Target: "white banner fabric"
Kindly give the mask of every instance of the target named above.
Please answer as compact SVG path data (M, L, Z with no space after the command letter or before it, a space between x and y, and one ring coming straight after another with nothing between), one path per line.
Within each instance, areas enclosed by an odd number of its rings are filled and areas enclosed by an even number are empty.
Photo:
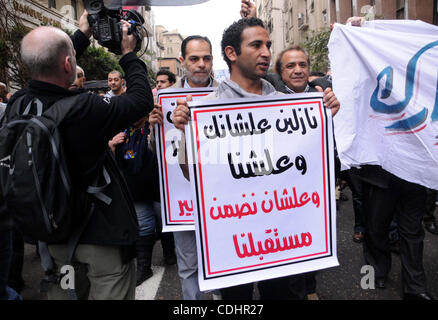
M343 168L356 167L366 164L380 165L386 170L403 179L434 189L438 188L438 27L420 21L398 20L378 20L366 22L363 27L357 27L335 24L328 46L333 80L333 89L342 107L334 119L334 128L337 148Z
M190 179L194 194L195 221L198 256L199 282L201 290L210 290L337 266L336 245L336 208L334 190L333 136L331 114L323 106L321 93L261 97L256 99L203 100L191 103L191 120L186 129L187 152L189 159Z
M176 99L186 99L186 96L190 94L194 102L214 91L215 88L168 88L158 91L157 99L157 103L161 105L161 110L163 114L163 122L161 126L156 125L155 129L156 149L158 160L160 182L161 212L163 227L162 232L169 232L194 230L193 203L190 182L184 177L178 162L178 153L180 149L181 137L181 131L174 126L172 122L172 113L176 106Z

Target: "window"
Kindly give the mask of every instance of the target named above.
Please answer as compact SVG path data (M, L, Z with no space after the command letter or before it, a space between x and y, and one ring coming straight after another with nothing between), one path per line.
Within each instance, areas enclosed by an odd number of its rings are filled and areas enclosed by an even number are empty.
M48 7L51 8L55 8L56 10L56 0L48 0Z
M396 5L396 19L405 19L405 0L397 0Z
M73 12L72 11L72 15L73 19L77 20L78 19L77 10L77 0L71 0L71 4Z
M438 0L436 0L434 3L434 12L433 23L436 25L438 25Z
M289 11L288 22L290 27L292 28L293 26L293 10L291 7Z
M322 15L322 21L324 25L326 25L328 21L327 10L323 10Z
M355 12L357 12L357 0L351 0L351 9L350 14L351 14L350 16L352 17L356 15Z
M292 30L291 30L287 32L287 39L289 43L293 43L293 34Z

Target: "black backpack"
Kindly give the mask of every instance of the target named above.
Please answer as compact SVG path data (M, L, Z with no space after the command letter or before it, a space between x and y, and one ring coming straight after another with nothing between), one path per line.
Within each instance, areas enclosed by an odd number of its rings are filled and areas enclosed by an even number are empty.
M77 227L79 214L84 211L84 202L86 198L86 192L80 192L72 188L71 178L68 169L58 126L73 107L77 106L80 95L78 94L57 101L43 113L43 104L36 98L29 102L23 113L18 114L25 96L18 97L10 108L18 113L7 123L4 119L0 131L0 186L2 195L16 227L26 236L39 241L51 243L67 241ZM104 188L90 187L89 193L98 193ZM33 108L37 109L37 114L30 114Z

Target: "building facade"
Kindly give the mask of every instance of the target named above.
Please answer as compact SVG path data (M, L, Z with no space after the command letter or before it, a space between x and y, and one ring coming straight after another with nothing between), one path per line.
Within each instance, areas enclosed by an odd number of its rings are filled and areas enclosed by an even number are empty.
M270 0L262 0L257 2L256 6L257 8L257 15L260 19L264 21L266 29L270 35L270 38L272 42L271 51L272 56L275 57L284 49L284 43L286 42L285 35L285 23L284 18L287 17L283 14L284 8L284 3L291 2L291 3L296 1Z
M82 1L72 0L44 0L40 1L22 0L12 0L11 4L16 12L22 19L23 24L31 29L35 28L42 25L51 25L56 27L74 30L78 28L78 20L84 9Z
M356 16L364 16L368 19L402 19L421 20L425 22L438 25L438 0L292 0L256 0L257 15L264 21L269 32L273 43L272 48L272 54L274 59L281 50L290 45L298 45L307 40L313 31L328 30L331 24L338 23L345 23L349 17Z
M72 33L78 29L79 25L78 21L84 10L83 0L6 0L7 5L9 5L11 11L15 12L25 27L32 29L43 25L47 25L56 27L71 31ZM124 9L134 9L142 15L145 21L143 25L147 31L147 35L143 40L143 48L139 51L147 50L142 58L155 73L158 68L157 57L159 54L156 44L154 18L150 7L146 6L137 6L135 7L124 7ZM0 70L2 79L8 79L6 70ZM96 41L94 45L98 45ZM16 86L12 86L12 90Z
M166 69L174 73L178 79L182 77L184 73L179 58L181 54L181 45L184 38L177 30L167 31L165 27L158 24L155 29L156 31L156 36L158 52L157 60L158 64L158 69Z

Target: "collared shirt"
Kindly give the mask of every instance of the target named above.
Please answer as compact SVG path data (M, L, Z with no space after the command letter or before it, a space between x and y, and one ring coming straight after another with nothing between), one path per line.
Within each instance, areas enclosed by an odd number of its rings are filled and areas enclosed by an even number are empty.
M110 90L103 96L107 98L113 98L111 97L115 96L114 92L111 90Z
M189 78L185 77L185 82L184 80L183 88L191 88L191 86L189 84L187 79ZM210 80L208 85L206 86L208 87L212 87L213 83L213 80L210 76L209 80Z
M286 90L289 93L294 94L296 93L293 89L289 88L286 84L285 86ZM307 84L305 90L302 92L308 92L310 91L310 87L309 84Z

